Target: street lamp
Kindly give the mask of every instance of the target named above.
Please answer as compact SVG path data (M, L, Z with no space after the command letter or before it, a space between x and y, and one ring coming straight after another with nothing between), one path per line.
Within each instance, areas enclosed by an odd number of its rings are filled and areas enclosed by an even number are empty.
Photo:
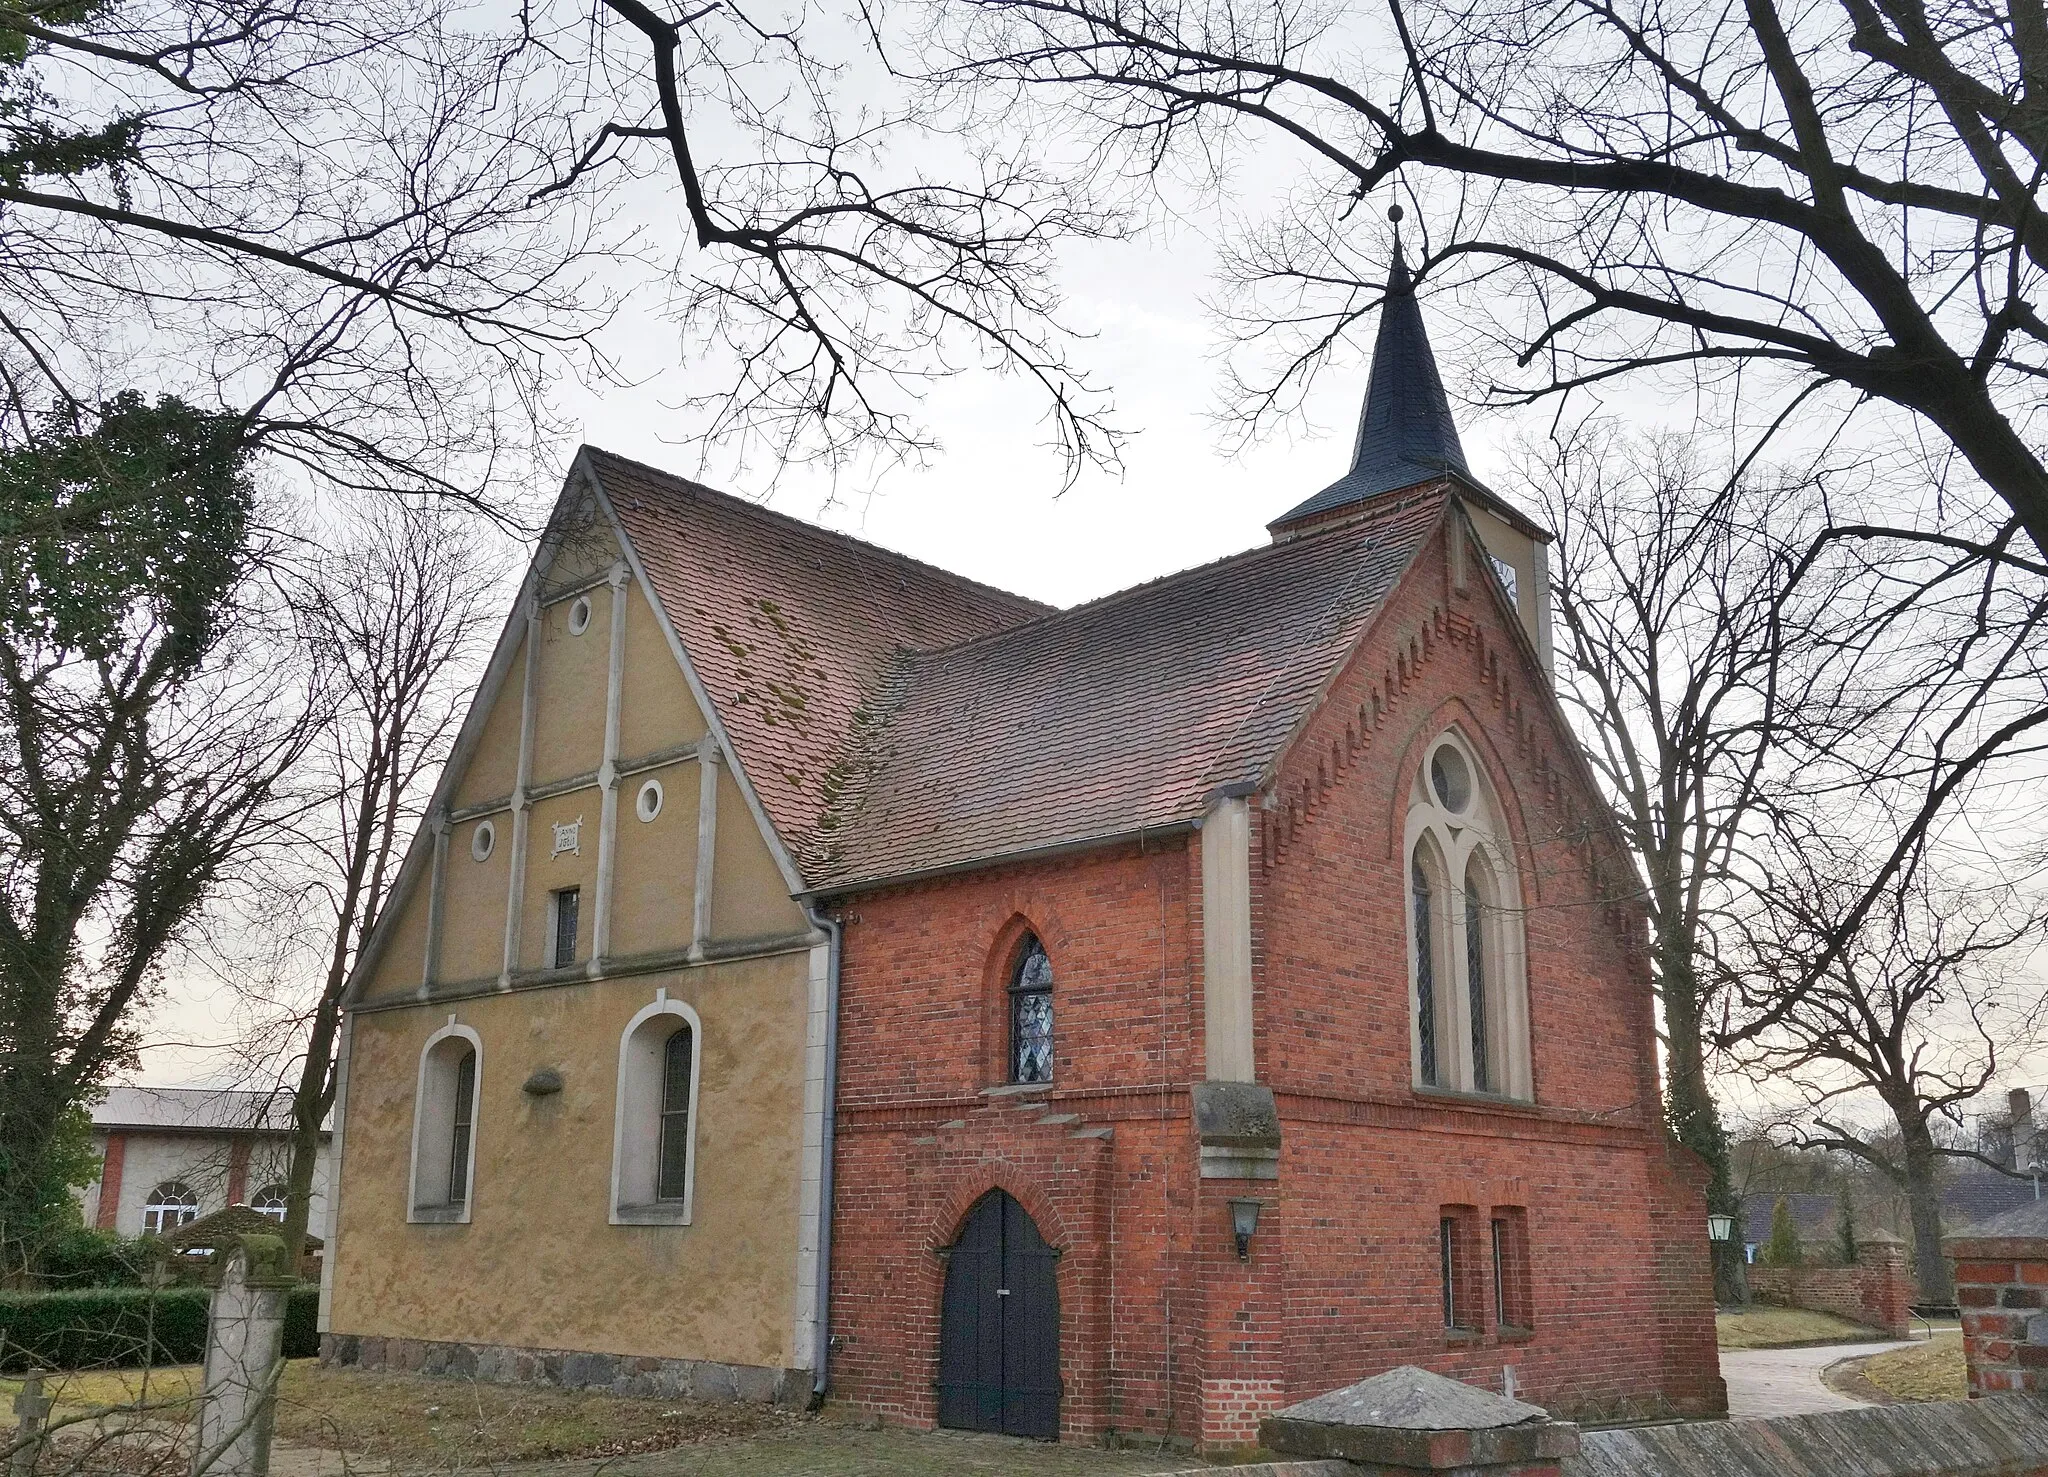
M1710 1241L1717 1243L1725 1243L1734 1240L1734 1219L1732 1215L1716 1213L1708 1216L1708 1228Z
M1261 1207L1260 1200L1247 1198L1233 1198L1228 1201L1237 1253L1240 1261L1249 1261L1250 1242L1257 1229Z

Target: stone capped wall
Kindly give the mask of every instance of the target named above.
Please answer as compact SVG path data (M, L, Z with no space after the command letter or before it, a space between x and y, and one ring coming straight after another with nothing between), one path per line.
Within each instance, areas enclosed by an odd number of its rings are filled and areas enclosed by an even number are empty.
M1904 1246L1893 1237L1859 1242L1859 1263L1849 1267L1750 1267L1750 1287L1756 1301L1832 1314L1879 1329L1894 1338L1911 1337L1912 1280L1906 1266Z

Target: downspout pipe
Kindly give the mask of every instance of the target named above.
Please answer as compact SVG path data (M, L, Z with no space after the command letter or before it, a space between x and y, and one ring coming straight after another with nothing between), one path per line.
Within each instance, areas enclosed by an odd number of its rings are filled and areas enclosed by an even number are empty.
M817 1237L817 1269L814 1318L814 1367L810 1409L820 1407L829 1385L830 1328L829 1313L835 1153L837 1062L843 925L808 902L804 907L809 921L828 937L828 966L825 1022L823 1095L820 1130L821 1150Z

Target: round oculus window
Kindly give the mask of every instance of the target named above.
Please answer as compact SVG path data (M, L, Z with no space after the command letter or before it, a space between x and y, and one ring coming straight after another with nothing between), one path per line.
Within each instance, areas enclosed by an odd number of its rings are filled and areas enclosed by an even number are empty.
M568 617L568 628L571 634L579 636L588 629L592 614L591 602L587 596L579 596L571 605Z
M470 850L473 859L480 862L488 859L492 852L495 840L495 827L491 821L485 820L479 823L473 833Z
M1445 808L1454 813L1464 813L1472 798L1472 778L1469 766L1463 755L1454 746L1444 745L1436 749L1430 760L1430 783L1435 796Z
M661 811L664 795L663 787L658 780L649 779L638 790L635 803L635 813L642 822L652 821Z

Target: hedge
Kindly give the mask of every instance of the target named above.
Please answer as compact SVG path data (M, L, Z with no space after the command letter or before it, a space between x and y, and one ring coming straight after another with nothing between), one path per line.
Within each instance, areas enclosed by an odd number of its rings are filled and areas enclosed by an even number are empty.
M170 1287L154 1293L147 1289L90 1289L40 1293L0 1293L0 1372L18 1372L33 1366L59 1370L199 1363L203 1357L210 1290L202 1287ZM287 1294L283 1350L289 1359L318 1355L318 1287L307 1283Z

